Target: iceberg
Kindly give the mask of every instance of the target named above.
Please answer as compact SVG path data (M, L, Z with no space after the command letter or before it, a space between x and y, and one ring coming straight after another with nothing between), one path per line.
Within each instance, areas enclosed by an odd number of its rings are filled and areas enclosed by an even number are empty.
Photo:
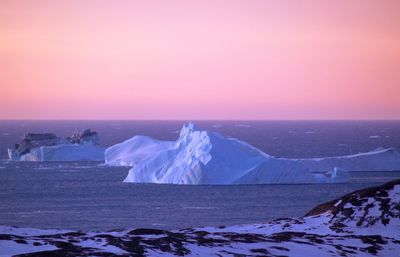
M277 158L267 154L243 141L233 138L227 138L217 133L198 129L190 122L181 129L179 137L176 141L162 141L142 136L136 136L124 142L109 148L105 151L106 164L115 165L132 166L124 182L143 183L197 184L260 184L305 183L333 183L348 181L349 171L385 171L400 170L400 155L394 148L380 149L369 152L346 156L304 159Z
M127 182L163 183L182 184L230 184L262 163L266 157L264 153L253 147L245 143L235 139L227 139L216 133L196 130L192 123L182 128L179 139L170 146L165 148L154 154L149 155L149 157L133 166L125 180Z
M32 133L25 134L22 138L22 141L13 148L8 149L9 159L17 161L79 161L83 160L92 161L104 161L104 148L99 146L98 145L99 138L97 133L88 129L87 130L79 131L75 133L71 136L65 139L58 138L55 134L49 133L38 134Z

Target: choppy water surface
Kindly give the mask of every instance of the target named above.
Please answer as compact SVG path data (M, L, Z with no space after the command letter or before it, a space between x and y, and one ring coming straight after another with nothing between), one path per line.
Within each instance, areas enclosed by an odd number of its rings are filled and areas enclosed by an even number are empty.
M89 230L102 230L118 228L153 227L169 229L196 226L229 225L247 223L264 222L275 218L301 216L316 204L333 199L357 189L381 183L400 176L395 172L370 173L362 172L352 173L351 183L343 184L299 185L249 185L227 186L196 186L137 184L121 183L129 171L125 167L105 167L95 162L59 162L37 163L0 161L0 225L9 225L44 228L63 228ZM395 147L400 149L400 122L226 122L212 122L197 122L199 127L220 132L246 141L275 156L294 157L315 157L351 154L374 149L380 147ZM91 128L99 132L104 146L112 145L137 134L143 134L165 139L175 139L182 122L170 122L66 121L53 122L45 121L0 121L0 158L6 158L6 148L18 141L22 134L29 132L54 132L61 136L68 136L75 128Z

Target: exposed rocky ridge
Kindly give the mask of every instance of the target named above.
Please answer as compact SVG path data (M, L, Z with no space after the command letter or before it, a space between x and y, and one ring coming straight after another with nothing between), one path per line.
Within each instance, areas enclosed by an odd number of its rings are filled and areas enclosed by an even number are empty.
M86 232L59 232L40 230L35 231L18 228L0 227L0 254L11 247L18 256L169 256L174 255L183 256L322 256L396 256L400 248L400 210L399 206L400 198L400 180L395 180L384 185L356 191L333 201L317 206L307 213L304 217L296 219L279 219L268 223L225 227L194 228L171 231L152 229L137 229L129 231ZM18 252L19 247L27 250Z
M312 216L324 214L327 214L330 219L329 222L338 232L343 231L347 226L364 227L371 227L375 225L389 225L389 223L400 219L400 180L394 180L381 186L373 187L356 191L344 196L339 199L322 204L317 206L308 212L305 216Z
M355 206L359 206L369 198L373 198L378 200L382 203L382 198L387 198L389 195L389 191L394 189L395 186L400 184L400 180L393 180L383 185L362 189L353 192L332 201L318 205L308 212L305 216L311 216L318 215L329 212L335 215L339 213L343 213L345 203L351 203ZM389 201L392 199L388 199Z

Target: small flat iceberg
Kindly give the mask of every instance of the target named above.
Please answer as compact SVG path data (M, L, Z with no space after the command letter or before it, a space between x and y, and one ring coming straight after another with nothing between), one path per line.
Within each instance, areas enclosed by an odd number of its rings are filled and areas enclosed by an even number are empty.
M62 139L51 133L42 133L38 134L32 133L25 134L22 138L21 143L15 145L14 148L9 148L8 151L9 159L16 161L81 161L85 160L90 161L104 161L104 154L105 148L98 146L99 138L97 133L88 129L82 131L78 131L71 136L65 139Z
M199 184L271 184L294 183L335 183L348 181L348 171L387 171L400 170L400 155L394 148L378 149L374 151L347 156L304 159L293 159L273 157L246 143L234 138L227 138L217 133L197 129L190 123L181 129L179 138L175 141L162 141L143 136L136 136L122 143L113 146L105 150L105 160L107 165L132 166L124 182L143 183Z

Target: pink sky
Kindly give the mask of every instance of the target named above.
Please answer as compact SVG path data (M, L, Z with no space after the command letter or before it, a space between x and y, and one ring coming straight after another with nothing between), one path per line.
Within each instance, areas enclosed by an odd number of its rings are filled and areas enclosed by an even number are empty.
M27 1L1 0L0 5L0 119L400 119L400 1L370 1L366 0L342 1L305 0L281 1L234 0L170 1Z

